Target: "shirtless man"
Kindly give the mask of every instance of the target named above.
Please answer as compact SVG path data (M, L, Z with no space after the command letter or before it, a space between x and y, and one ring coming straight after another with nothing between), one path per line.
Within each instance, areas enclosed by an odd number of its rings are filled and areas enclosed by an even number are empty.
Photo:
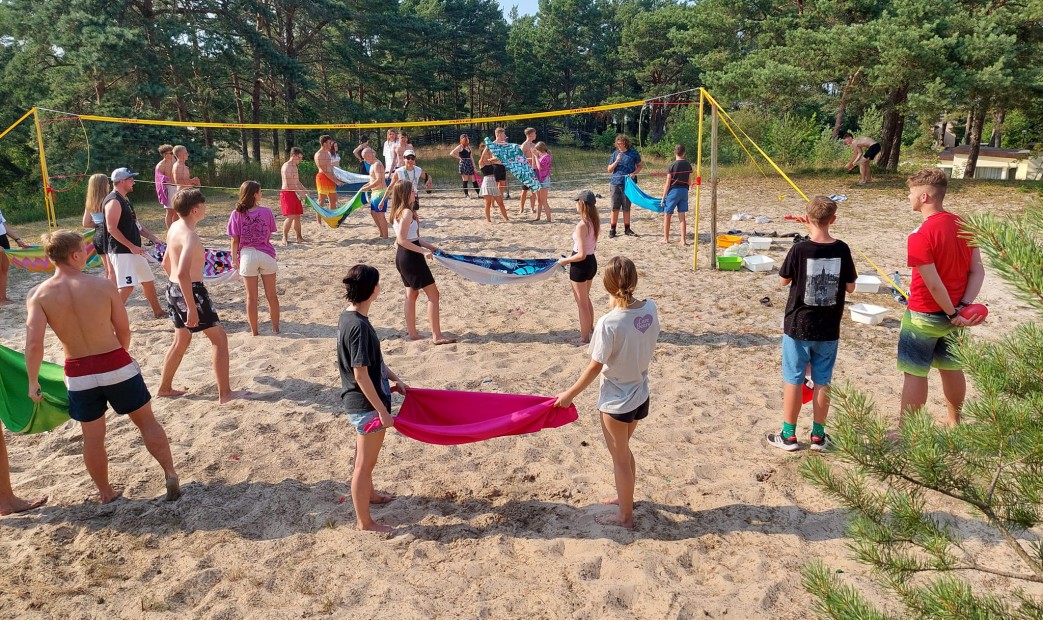
M505 200L510 200L508 180L505 166L497 159L493 156L494 175L498 187ZM506 130L497 126L494 130L494 142L500 144L508 144Z
M46 504L48 498L44 496L30 500L23 500L15 495L11 486L10 475L7 451L2 429L0 429L0 517L37 508Z
M369 180L360 190L369 192L369 202L371 215L379 231L379 237L383 239L389 238L388 223L385 215L388 203L384 197L388 197L384 165L377 159L375 151L368 147L362 150L363 161L369 165Z
M525 128L524 132L526 140L519 146L526 159L531 162L534 161L534 156L537 133L536 128ZM521 196L519 215L523 214L525 210L526 197L529 198L531 212L536 213L536 205L537 191L531 189L527 186L523 184L523 188Z
M324 202L328 203L327 209L336 210L338 199L336 188L338 182L333 169L331 149L334 143L332 137L328 135L323 135L319 137L320 145L313 158L318 171L316 175L316 186L318 194L318 203L321 207ZM316 223L321 225L322 221L320 215L316 213Z
M154 181L158 200L165 211L165 227L169 227L176 217L171 205L173 196L177 191L177 186L174 182L173 167L176 160L173 153L174 147L168 144L163 144L158 149L161 159L154 168Z
M248 392L231 390L229 380L229 350L227 336L213 307L203 280L205 258L203 245L196 231L197 223L206 216L205 198L198 189L180 190L173 203L180 219L171 226L167 236L168 247L162 264L170 280L166 293L169 314L175 328L174 339L165 356L158 396L172 398L184 395L186 391L172 389L173 378L191 341L193 333L202 332L210 339L213 347L212 363L217 383L219 402L224 404L234 399L246 396ZM191 303L186 303L185 291L191 291Z
M387 168L388 171L394 171L406 165L404 154L407 151L416 151L409 141L409 136L404 132L399 133L399 139L395 149L395 165Z
M167 501L174 501L180 496L179 479L174 467L166 433L151 411L151 397L137 364L127 353L131 338L128 316L119 295L108 280L82 273L88 259L81 234L60 230L50 234L43 247L55 268L55 274L31 291L27 303L25 355L30 398L38 403L43 397L39 382L39 373L44 354L44 334L49 325L63 346L66 361L64 367L68 389L70 418L81 423L84 463L100 494L100 503L110 503L123 493L110 485L108 477L108 460L105 445L106 423L104 415L108 404L120 415L127 415L138 428L147 449L164 470Z
M289 233L292 226L296 234L296 242L303 242L300 219L303 214L303 206L301 196L306 195L307 189L300 183L298 167L303 158L303 150L298 147L291 147L290 157L281 168L281 176L282 182L280 194L280 205L282 214L285 219L283 227L283 244L289 244Z
M173 150L175 161L172 166L173 180L176 185L176 191L197 187L201 185L199 177L190 177L190 172L187 162L189 156L187 148L182 145L176 145ZM173 197L170 197L171 204L173 204ZM174 212L173 219L178 218ZM171 208L172 213L175 210Z
M137 220L132 204L127 196L133 190L135 173L124 167L114 170L110 178L114 190L102 200L108 238L107 247L110 263L114 271L120 296L125 304L136 285L140 285L155 317L160 318L165 315L159 304L154 281L155 277L145 257L145 251L141 246L143 236L159 244L159 239Z
M859 184L863 185L872 181L871 169L870 165L872 161L879 153L881 149L880 145L872 138L863 136L863 137L854 138L850 132L844 134L843 141L845 144L851 146L853 150L853 157L850 163L845 167L850 171L858 164L860 177Z

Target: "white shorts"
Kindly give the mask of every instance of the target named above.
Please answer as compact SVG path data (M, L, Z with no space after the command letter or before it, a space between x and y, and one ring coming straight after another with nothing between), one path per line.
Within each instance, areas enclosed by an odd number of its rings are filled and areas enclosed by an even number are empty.
M155 277L146 258L142 255L118 253L110 253L109 258L116 275L117 288L133 287L145 283L154 281Z
M274 275L277 271L277 263L275 258L262 251L255 248L243 248L240 253L240 275L250 277L255 277L261 275Z
M164 204L164 208L173 209L173 200L178 191L178 187L175 185L166 185L166 190L168 201L168 206Z
M479 194L482 196L499 196L500 194L494 175L484 176L483 178Z

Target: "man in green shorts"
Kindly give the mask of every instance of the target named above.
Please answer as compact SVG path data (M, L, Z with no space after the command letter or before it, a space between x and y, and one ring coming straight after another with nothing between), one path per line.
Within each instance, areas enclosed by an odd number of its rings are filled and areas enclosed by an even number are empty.
M388 223L385 215L388 206L385 167L377 158L374 150L368 147L362 151L363 161L369 165L369 180L360 190L369 192L368 200L372 217L379 231L379 237L384 239L389 238Z
M924 217L924 222L907 238L908 264L913 270L907 309L902 319L898 348L898 369L904 373L901 408L903 419L907 412L925 406L928 394L928 374L932 367L939 369L944 395L947 403L949 425L956 425L960 420L960 412L966 393L966 382L963 371L953 355L951 334L959 328L980 324L983 317L965 318L958 313L962 307L972 303L982 287L984 272L979 249L972 247L962 232L962 218L943 209L943 201L947 188L947 177L939 168L927 168L916 173L908 179L910 206Z

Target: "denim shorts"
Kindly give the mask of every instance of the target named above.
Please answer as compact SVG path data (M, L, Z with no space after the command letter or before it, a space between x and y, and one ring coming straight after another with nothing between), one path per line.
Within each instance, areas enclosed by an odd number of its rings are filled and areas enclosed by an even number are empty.
M805 380L805 374L808 364L811 363L811 378L815 385L830 385L838 348L839 340L827 341L813 341L796 339L784 334L782 345L782 378L784 382L793 385L802 385Z
M689 192L688 188L672 188L666 195L663 202L665 213L672 215L675 211L679 213L686 213L689 209L688 200Z
M385 429L381 426L368 431L364 429L374 420L379 421L379 415L375 410L366 412L348 413L347 416L349 421L356 430L358 434L368 434Z

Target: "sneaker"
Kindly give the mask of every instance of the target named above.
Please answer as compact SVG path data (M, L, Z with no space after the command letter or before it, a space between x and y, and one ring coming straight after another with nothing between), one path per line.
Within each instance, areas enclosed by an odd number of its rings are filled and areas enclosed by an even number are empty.
M782 437L781 433L770 433L766 435L766 440L768 444L777 448L790 452L798 450L800 447L795 435L787 439Z
M617 236L617 232L615 228L611 228L609 233L609 237L611 238L615 238Z
M834 446L831 437L827 434L823 437L819 437L812 435L810 438L810 449L817 451L824 451L831 450Z
M628 228L626 228L624 232L625 235L630 236L638 236L632 229Z

